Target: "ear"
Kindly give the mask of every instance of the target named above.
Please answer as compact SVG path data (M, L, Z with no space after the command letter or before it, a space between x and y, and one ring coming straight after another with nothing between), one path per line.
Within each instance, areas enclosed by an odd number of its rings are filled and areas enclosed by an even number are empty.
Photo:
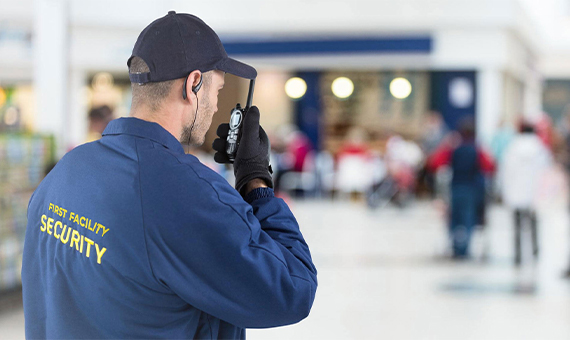
M185 100L191 96L192 96L196 95L202 84L202 73L198 70L196 70L191 72L185 80L183 88L183 99L186 99Z

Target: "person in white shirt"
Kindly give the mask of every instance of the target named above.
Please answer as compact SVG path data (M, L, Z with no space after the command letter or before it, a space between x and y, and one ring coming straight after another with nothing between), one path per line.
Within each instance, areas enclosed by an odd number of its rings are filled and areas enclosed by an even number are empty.
M516 135L505 151L501 164L502 185L502 196L506 205L513 210L515 223L515 265L521 265L521 239L522 229L525 224L529 224L532 236L533 254L537 259L539 250L538 243L536 209L536 201L540 176L552 161L551 153L536 134L533 126L527 123L522 123L520 133Z

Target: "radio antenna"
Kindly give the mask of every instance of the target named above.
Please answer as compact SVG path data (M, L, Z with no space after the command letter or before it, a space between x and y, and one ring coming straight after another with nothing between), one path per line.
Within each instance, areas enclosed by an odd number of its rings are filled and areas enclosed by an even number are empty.
M255 83L255 79L251 79L250 82L248 95L247 102L245 108L246 110L251 107L252 103L254 88Z

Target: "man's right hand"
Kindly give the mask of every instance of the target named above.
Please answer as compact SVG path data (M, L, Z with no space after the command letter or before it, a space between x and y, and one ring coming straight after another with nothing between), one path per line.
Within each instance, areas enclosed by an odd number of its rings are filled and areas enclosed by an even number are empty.
M269 159L270 143L267 135L263 129L259 124L260 114L257 106L252 106L246 114L242 126L242 134L240 142L234 162L234 172L236 179L236 188L240 194L245 195L246 186L251 180L258 179L262 179L269 187L273 188ZM216 152L214 158L217 163L231 163L226 152L226 145L229 128L229 124L225 123L219 126L217 130L218 137L213 143L213 147Z

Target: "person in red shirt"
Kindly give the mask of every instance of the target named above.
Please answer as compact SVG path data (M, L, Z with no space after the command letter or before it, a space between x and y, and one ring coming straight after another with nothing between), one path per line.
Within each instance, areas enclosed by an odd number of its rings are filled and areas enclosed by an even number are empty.
M472 234L476 225L480 223L484 214L485 192L485 176L494 172L495 167L492 157L475 144L475 136L474 125L472 121L464 121L460 126L459 132L461 137L459 140L451 138L440 146L428 159L428 168L434 172L439 168L448 164L452 170L449 230L453 248L453 258L469 258L469 246Z

